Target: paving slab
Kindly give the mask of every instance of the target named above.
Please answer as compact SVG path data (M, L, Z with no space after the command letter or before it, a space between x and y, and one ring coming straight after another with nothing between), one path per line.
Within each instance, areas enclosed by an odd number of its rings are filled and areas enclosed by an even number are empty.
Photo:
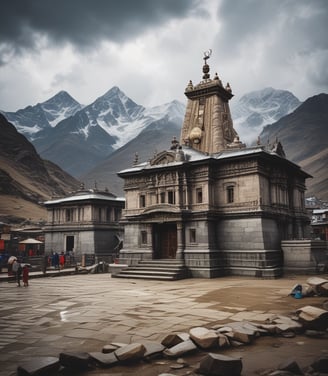
M167 333L188 331L191 327L211 325L212 323L232 321L234 316L239 320L263 319L274 314L286 314L305 305L319 305L323 298L313 297L299 300L286 296L295 282L305 283L308 276L285 278L278 280L262 280L244 277L227 277L215 279L191 279L172 282L112 279L109 274L62 275L58 278L39 278L31 279L29 287L21 290L11 283L0 283L0 293L2 300L0 311L0 329L1 365L0 376L13 374L13 362L17 365L20 360L41 356L56 357L63 351L76 351L99 352L103 346L112 341L129 343L147 340L160 342ZM312 351L308 344L310 339L296 341L305 343L298 348ZM320 338L321 347L325 346L327 341ZM271 346L272 355L280 349ZM248 289L248 294L243 298L243 289ZM265 290L265 296L260 295Z

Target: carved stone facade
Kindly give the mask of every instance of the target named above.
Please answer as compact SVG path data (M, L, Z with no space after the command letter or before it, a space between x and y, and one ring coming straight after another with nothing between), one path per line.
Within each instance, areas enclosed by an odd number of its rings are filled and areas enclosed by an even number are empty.
M171 149L160 153L147 163L140 164L118 173L124 180L126 204L122 219L124 227L124 246L120 253L120 262L132 265L146 259L174 258L182 260L192 276L210 278L230 274L273 278L282 275L283 263L281 244L282 240L308 237L309 233L309 222L304 205L305 180L310 176L285 158L280 144L272 148L259 145L249 148L240 142L232 124L228 101L232 96L230 86L223 87L217 75L212 81L208 74L209 68L204 67L206 79L194 87L190 81L186 91L188 101L184 123L181 131L180 144L174 139Z
M124 205L124 199L118 198L111 193L94 190L81 190L67 197L55 199L45 202L48 216L45 228L45 252L49 255L51 251L61 253L63 250L67 255L73 251L76 259L81 260L84 255L92 255L95 259L112 261L118 252L123 238L123 226L119 223Z

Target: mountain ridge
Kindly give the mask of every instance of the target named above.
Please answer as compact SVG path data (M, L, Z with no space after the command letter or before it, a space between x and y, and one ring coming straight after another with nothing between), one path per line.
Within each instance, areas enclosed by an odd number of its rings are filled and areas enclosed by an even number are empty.
M77 189L80 183L52 162L43 160L38 155L33 145L28 141L24 135L20 134L17 130L4 116L0 114L0 194L1 198L0 203L0 220L9 220L12 222L21 222L27 218L29 218L34 221L41 222L46 220L46 209L39 203L54 196L67 194L71 190Z
M234 127L241 137L243 141L249 145L254 143L265 125L274 123L284 116L285 116L294 111L301 103L297 97L289 91L268 87L263 89L254 91L247 93L240 98L238 102L232 102L231 108L232 118L234 123Z
M277 121L276 123L268 125L264 128L260 136L261 140L270 140L279 139L283 146L288 159L299 165L307 172L311 174L314 178L307 181L307 195L314 195L324 200L328 201L328 167L325 162L328 158L328 148L327 144L328 134L328 94L322 93L317 95L310 97L291 113Z
M78 177L94 167L112 153L136 137L144 129L154 122L169 115L170 119L178 123L182 121L184 110L184 105L176 100L160 106L149 108L137 104L115 85L101 96L96 99L90 104L78 109L72 97L66 92L60 92L49 100L33 107L28 107L24 110L18 110L15 117L13 113L9 113L17 129L24 130L27 136L34 145L41 156L56 163L73 176ZM46 114L42 113L49 103L53 106L61 101L63 107L70 109L73 114L58 122L53 128L46 118ZM38 124L36 128L31 127L27 129L22 124L18 124L20 120L25 119L21 114L25 112L26 119L31 114L28 124ZM53 117L58 119L69 112L59 111L57 107L53 111ZM69 102L65 106L64 99L68 98ZM36 110L39 116L35 117ZM57 110L58 117L54 116Z
M38 138L33 141L38 151L42 157L53 161L76 177L93 181L103 181L105 185L118 187L120 183L114 177L119 169L130 167L138 151L140 160L151 158L152 154L163 149L169 148L173 136L179 137L180 132L184 117L185 107L181 102L174 100L163 105L147 108L137 104L123 93L118 87L114 86L90 104L82 108L69 117L61 121L54 127L47 127L38 132ZM278 90L270 87L245 94L239 101L243 105L236 109L233 105L231 110L235 128L239 134L241 141L245 142L245 136L257 137L261 133L261 140L265 141L270 138L279 138L280 129L279 120L291 115L301 107L304 112L303 104L293 94L286 90ZM298 148L294 152L289 145L302 135L289 124L286 131L291 127L290 135L285 135L282 141L288 158L295 162L309 167L309 173L313 175L312 170L316 172L317 167L321 162L320 158L315 157L317 149L320 155L322 147L317 141L310 143L298 142ZM312 108L307 116L313 118L320 108ZM282 115L282 117L269 125L264 123ZM316 132L306 135L309 140L314 137ZM241 122L242 118L250 120L251 124ZM301 118L296 121L302 123L305 119ZM104 180L104 175L113 177ZM325 142L323 136L320 142ZM165 132L159 128L166 128ZM103 173L100 166L103 166ZM164 125L169 122L169 126Z

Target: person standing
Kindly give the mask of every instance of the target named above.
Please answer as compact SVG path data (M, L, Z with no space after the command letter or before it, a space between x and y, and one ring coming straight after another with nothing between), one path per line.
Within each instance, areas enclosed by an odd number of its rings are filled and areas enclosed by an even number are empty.
M28 265L25 264L22 269L22 276L24 287L26 287L30 284L28 284L29 276L29 269Z
M17 285L17 287L21 287L20 282L22 272L22 268L20 263L19 263L17 259L16 258L13 262L12 267L12 272L14 273Z
M44 273L42 274L46 274L47 268L49 261L49 257L51 257L50 256L46 255L46 254L42 256L41 263L41 271Z
M55 252L53 256L53 262L55 269L59 269L59 256L57 252Z
M59 257L59 261L61 271L63 268L64 270L65 262L65 256L64 252L61 252L60 256Z

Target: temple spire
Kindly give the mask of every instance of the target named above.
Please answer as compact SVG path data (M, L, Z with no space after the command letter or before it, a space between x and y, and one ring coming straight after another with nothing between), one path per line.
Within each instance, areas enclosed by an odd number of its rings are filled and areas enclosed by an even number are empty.
M183 125L180 137L180 144L188 145L197 150L209 154L217 153L229 148L236 147L245 147L240 141L233 125L228 102L233 96L229 83L224 87L217 73L215 74L213 79L210 78L208 60L211 56L212 50L210 49L204 53L203 61L204 60L202 81L195 85L190 81L185 91L188 101Z

